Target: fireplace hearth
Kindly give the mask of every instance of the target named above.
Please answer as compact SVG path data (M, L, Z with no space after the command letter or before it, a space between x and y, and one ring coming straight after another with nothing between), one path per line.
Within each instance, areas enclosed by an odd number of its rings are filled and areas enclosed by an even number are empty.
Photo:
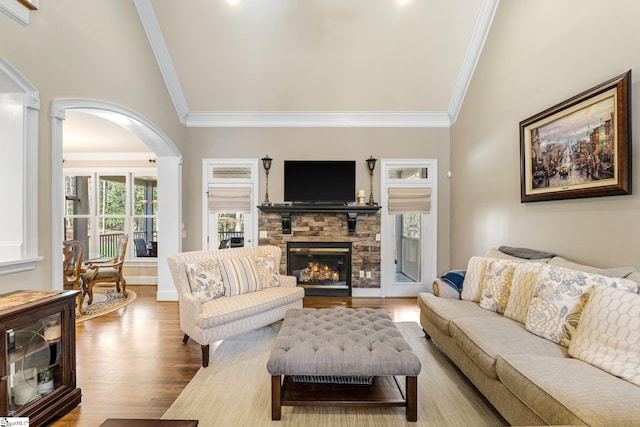
M351 242L287 242L287 274L297 278L298 286L305 287L305 296L351 296L351 257L352 251Z

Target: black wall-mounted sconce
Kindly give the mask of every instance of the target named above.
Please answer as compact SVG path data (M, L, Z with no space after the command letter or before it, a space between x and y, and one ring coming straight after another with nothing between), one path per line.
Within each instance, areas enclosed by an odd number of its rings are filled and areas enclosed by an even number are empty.
M269 171L271 167L271 164L273 159L266 155L265 157L260 160L262 160L266 175L266 183L265 198L263 203L262 204L266 206L271 205L271 202L269 201L268 188L268 181Z
M371 156L370 157L370 158L366 160L370 175L370 196L369 201L366 205L372 206L376 206L377 204L374 199L373 192L373 176L377 159L376 159Z

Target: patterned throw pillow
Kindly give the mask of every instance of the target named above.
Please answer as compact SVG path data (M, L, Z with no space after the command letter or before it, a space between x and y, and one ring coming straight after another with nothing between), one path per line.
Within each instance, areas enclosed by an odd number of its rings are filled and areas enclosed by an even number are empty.
M268 255L255 255L254 259L257 268L257 272L262 288L279 287L279 267L276 263L276 258L270 254Z
M486 257L475 256L470 258L463 283L463 288L460 296L462 300L479 302L481 294L487 259Z
M191 293L202 302L204 302L224 296L225 290L219 267L217 262L213 260L185 264L188 276Z
M256 266L253 257L244 256L242 257L227 259L219 259L219 265L225 287L225 296L232 296L252 292L261 289Z
M516 263L510 260L502 259L490 259L487 262L479 305L483 308L502 314L506 308L509 298L512 281Z
M527 262L525 263L520 263L515 269L512 282L509 299L504 314L504 316L523 324L525 323L527 314L536 286L539 274L545 264L533 262Z
M617 278L612 278L565 268L547 265L542 270L539 275L535 291L526 317L525 326L528 331L564 346L568 347L574 334L583 309L588 300L589 292L594 285L605 285L637 293L637 284L629 280Z
M613 375L640 386L640 332L640 296L607 286L596 286L591 292L591 296L585 308L568 351L571 356L584 361L601 369Z

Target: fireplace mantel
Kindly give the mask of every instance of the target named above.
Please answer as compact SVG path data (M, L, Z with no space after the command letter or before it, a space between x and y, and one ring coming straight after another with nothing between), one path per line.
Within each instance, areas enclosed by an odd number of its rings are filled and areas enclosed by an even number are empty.
M315 205L311 204L298 205L292 204L275 204L271 205L259 205L258 209L266 213L280 213L282 220L282 234L291 234L291 213L346 213L348 216L348 235L355 235L357 213L369 214L378 212L381 206L372 206L368 205L362 206L352 206L324 204L319 204Z

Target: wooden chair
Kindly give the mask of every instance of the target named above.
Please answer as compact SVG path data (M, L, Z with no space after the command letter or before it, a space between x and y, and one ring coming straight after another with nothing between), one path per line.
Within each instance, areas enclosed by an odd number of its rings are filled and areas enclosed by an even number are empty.
M93 287L98 283L116 283L116 291L120 292L120 288L121 284L123 295L126 295L126 282L122 273L128 241L128 235L123 235L118 239L116 256L110 259L102 260L89 261L84 264L86 271L83 275L83 279L87 288L89 297L88 304L93 303Z
M81 314L85 314L82 305L83 298L86 293L86 287L83 280L82 275L84 271L82 264L83 252L83 247L80 241L68 241L63 244L63 287L68 290L69 288L82 291L77 298L78 309Z

